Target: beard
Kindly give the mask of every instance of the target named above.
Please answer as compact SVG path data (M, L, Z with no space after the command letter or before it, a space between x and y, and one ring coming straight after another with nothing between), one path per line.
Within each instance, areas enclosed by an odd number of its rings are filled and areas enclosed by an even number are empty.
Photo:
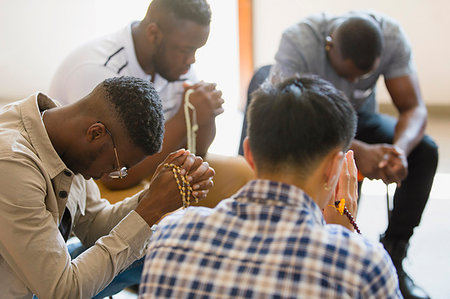
M181 74L176 73L176 74L172 71L171 70L171 63L165 58L164 47L160 46L157 51L153 56L152 58L154 63L155 68L155 73L157 73L162 77L168 81L171 82L176 81L180 78Z
M69 169L74 173L83 175L84 179L89 179L92 177L101 176L101 174L92 173L92 169L91 168L94 163L102 153L104 150L99 151L93 151L86 153L82 154L70 151L65 153L61 158Z

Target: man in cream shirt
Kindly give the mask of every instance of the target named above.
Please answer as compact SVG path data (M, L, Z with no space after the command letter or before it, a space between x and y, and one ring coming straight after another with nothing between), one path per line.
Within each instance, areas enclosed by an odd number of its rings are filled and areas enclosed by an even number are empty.
M43 93L32 94L29 98L5 106L0 113L0 228L0 289L4 298L31 298L34 293L39 298L91 298L106 286L121 271L143 255L151 234L151 227L165 214L181 207L182 203L171 170L161 166L154 177L151 188L113 205L100 198L98 187L91 178L98 178L107 173L111 178L121 178L127 176L127 169L146 157L160 150L164 126L160 101L153 87L146 81L130 77L120 77L106 80L100 84L87 96L71 105L59 107ZM200 199L205 197L212 184L211 179L214 171L200 158L181 150L168 156L165 162L175 163L190 172L195 193ZM88 249L72 261L65 243L72 231Z

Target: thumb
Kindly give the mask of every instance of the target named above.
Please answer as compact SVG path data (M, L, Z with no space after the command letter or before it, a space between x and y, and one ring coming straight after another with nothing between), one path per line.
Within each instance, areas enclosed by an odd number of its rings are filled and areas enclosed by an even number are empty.
M193 83L192 85L192 82L191 82L187 80L188 81L184 81L182 85L184 89L188 89L188 88L192 87Z
M196 83L195 83L189 80L187 80L183 82L183 88L186 89L190 89L188 88L194 89L198 88L200 86L205 82L201 81L200 81Z

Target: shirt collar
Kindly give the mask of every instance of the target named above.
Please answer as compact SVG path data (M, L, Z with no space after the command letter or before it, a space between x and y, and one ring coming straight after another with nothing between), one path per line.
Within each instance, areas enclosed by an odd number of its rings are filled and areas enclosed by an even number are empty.
M306 210L310 212L318 223L325 224L322 212L318 205L314 201L311 197L310 197L301 189L293 185L290 185L282 182L267 180L257 179L249 182L235 194L234 199L241 202L256 202L274 205L295 206L299 207L303 210Z
M132 34L132 27L137 21L130 23L127 27L122 30L123 37L124 42L125 40L125 48L128 65L127 67L130 69L130 73L139 78L144 78L147 80L151 81L151 75L147 74L143 69L139 63L137 57L134 45Z
M30 97L20 104L21 106L21 114L25 129L27 132L31 143L37 154L42 162L46 172L49 174L52 179L68 167L66 166L59 156L54 148L48 135L41 117L41 112L57 106L57 104L44 94L38 92Z

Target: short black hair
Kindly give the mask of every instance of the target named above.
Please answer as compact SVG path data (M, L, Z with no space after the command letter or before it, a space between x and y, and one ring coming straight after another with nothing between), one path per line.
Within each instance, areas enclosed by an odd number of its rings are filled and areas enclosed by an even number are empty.
M123 127L127 129L127 134L132 143L140 148L147 155L152 155L156 153L160 150L162 144L164 131L164 118L160 99L152 84L148 81L133 77L125 76L106 79L102 82L102 88L106 92L107 98L115 111L119 121Z
M359 69L363 71L369 71L372 67L375 61L381 54L383 46L383 38L381 30L379 26L374 20L364 17L353 16L348 18L341 23L336 30L336 37L339 44L339 48L344 59L350 59L355 65Z
M211 19L211 10L209 4L204 0L153 0L149 7L150 12L154 9L172 13L174 14L175 18L183 20L189 20L197 23L204 26L209 26Z
M248 123L247 133L256 167L263 171L282 170L285 166L298 168L298 175L306 175L313 165L332 150L339 147L346 152L355 134L356 126L356 114L351 104L343 93L339 91L330 83L316 76L308 75L291 77L277 85L267 82L252 94L252 100L247 111Z

